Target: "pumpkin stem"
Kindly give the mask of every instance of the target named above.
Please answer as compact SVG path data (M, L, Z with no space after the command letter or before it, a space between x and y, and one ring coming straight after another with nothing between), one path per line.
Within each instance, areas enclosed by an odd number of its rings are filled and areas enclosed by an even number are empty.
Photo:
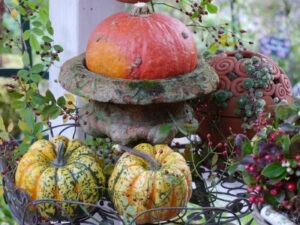
M58 167L64 167L65 165L64 155L65 153L65 146L62 140L60 140L59 143L58 148L56 148L56 145L53 145L54 150L55 148L56 155L56 159L52 161L52 165Z
M112 146L117 149L121 149L131 154L142 158L147 161L150 165L150 169L157 170L159 170L159 167L157 163L154 158L147 154L142 152L140 152L126 146L121 145L117 144L117 145Z
M134 4L131 9L130 14L131 16L136 17L148 17L150 15L150 11L147 4L145 3L140 2L135 4Z

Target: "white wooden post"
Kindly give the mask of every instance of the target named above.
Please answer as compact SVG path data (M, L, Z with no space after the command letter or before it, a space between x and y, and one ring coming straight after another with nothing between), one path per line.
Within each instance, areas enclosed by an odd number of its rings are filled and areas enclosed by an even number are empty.
M60 62L50 68L49 87L56 97L63 96L66 92L57 81L60 69L63 63L67 60L84 52L90 35L99 22L111 15L124 10L124 4L114 0L50 0L50 17L54 31L54 43L61 45L64 49L63 53L60 54ZM73 129L70 129L62 134L70 139L73 134ZM52 121L52 125L54 126L62 123L62 118L57 119ZM82 132L77 132L76 138L82 138L83 136ZM61 129L54 129L54 135L58 134ZM76 96L76 102L80 104L80 98Z

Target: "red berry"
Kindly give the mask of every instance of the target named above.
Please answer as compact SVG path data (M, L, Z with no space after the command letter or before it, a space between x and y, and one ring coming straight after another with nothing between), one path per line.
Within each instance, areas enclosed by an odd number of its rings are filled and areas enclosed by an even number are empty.
M247 191L248 193L252 193L254 190L254 188L252 187L248 187Z
M163 152L162 148L159 152L161 155Z
M217 146L219 148L221 148L222 147L222 143L218 143Z
M288 205L288 201L287 200L283 200L285 201L282 201L282 205L284 206Z
M300 155L296 155L296 160L299 161L300 159Z
M222 152L223 157L225 157L227 154L227 152L225 151Z
M263 203L264 201L264 197L262 196L259 197L259 202Z
M240 29L240 33L245 33L246 31L242 29L241 31Z
M213 144L214 143L210 142L209 141L208 146L212 146Z
M256 197L255 195L251 195L251 197L247 200L252 203L255 201Z
M270 191L271 195L276 196L278 193L277 189L271 189Z
M255 166L253 165L252 166L251 165L249 169L251 172L255 171Z
M255 159L257 159L257 154L252 154L252 158Z
M207 139L210 139L211 138L211 134L209 132L207 135Z
M259 192L262 190L261 186L259 185L258 184L255 188L256 191Z
M290 204L286 207L290 210L294 209L293 208L293 206L294 205Z
M280 183L275 184L275 187L281 188L284 184L283 182L278 182Z
M167 170L165 170L165 173L168 174L170 172Z
M288 182L287 187L289 190L294 192L296 189L296 185L293 183L289 183Z
M246 170L249 170L250 168L250 164L247 164L245 167Z
M271 161L271 155L267 155L266 154L265 159L269 161L270 159Z

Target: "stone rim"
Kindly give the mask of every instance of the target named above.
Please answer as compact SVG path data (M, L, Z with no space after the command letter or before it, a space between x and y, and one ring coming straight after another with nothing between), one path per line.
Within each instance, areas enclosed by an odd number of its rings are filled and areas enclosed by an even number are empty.
M199 61L195 70L187 74L165 79L147 80L132 80L106 77L94 73L88 70L85 66L85 52L65 62L62 66L59 77L59 83L68 91L76 95L100 102L110 102L118 104L130 104L145 105L155 103L168 103L184 101L198 97L204 94L208 94L216 90L219 82L219 78L214 69L205 62L200 60Z

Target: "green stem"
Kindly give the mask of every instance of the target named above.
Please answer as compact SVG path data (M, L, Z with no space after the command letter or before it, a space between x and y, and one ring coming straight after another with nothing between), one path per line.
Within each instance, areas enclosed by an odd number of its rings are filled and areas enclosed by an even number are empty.
M57 167L61 167L65 166L64 153L65 155L65 146L62 140L60 140L58 147L57 149L55 145L53 145L54 150L55 148L56 155L56 159L52 161L52 165Z
M130 154L140 157L147 161L150 165L150 169L159 170L158 164L156 162L154 158L147 154L142 152L140 152L126 146L120 145L115 145L115 147L123 150L129 153Z

